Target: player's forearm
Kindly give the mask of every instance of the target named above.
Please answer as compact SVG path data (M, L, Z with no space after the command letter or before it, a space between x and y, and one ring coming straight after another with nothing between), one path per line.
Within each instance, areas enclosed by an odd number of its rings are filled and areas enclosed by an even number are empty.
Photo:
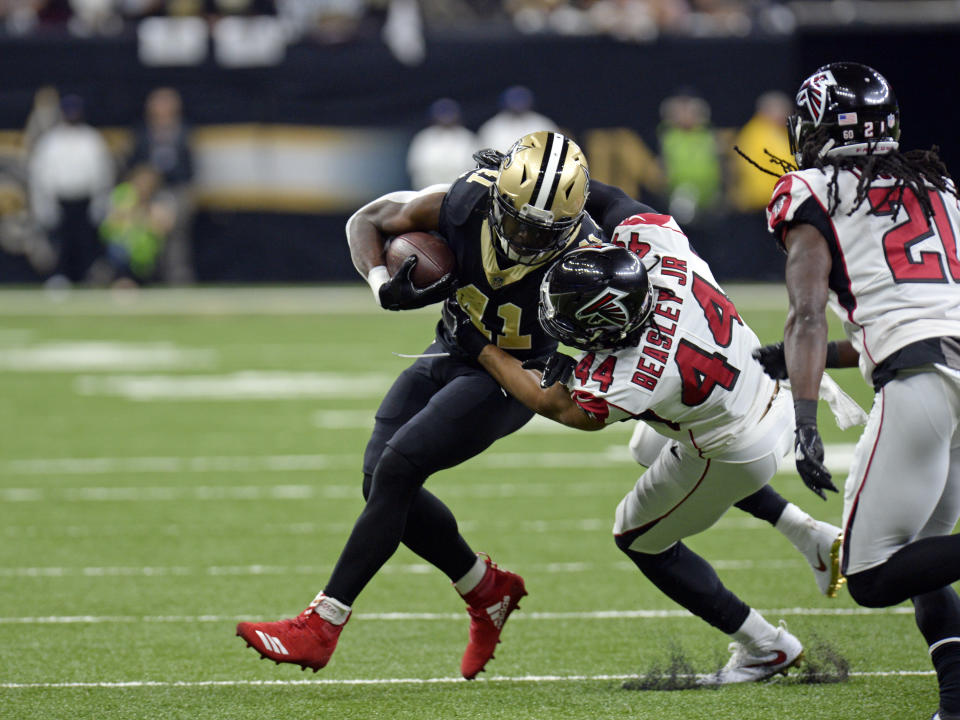
M819 395L819 388L826 362L828 328L824 314L797 312L791 310L788 316L784 334L784 355L794 398L816 400Z
M493 345L487 345L479 355L478 361L508 393L532 411L562 424L582 429L597 429L592 427L587 427L589 418L575 403L564 386L558 384L546 389L540 388L540 376L537 372L524 369L519 360Z
M784 356L795 400L817 400L826 359L828 327L825 313L828 293L828 280L832 259L826 242L819 230L808 224L801 224L789 229L784 239L788 252L785 274L789 300L789 308L784 334Z
M544 401L545 391L539 386L539 376L532 371L524 369L519 360L491 344L486 346L478 357L478 361L508 393L530 409L539 414L546 414L549 410Z
M353 262L359 273L369 280L370 269L384 266L384 243L390 237L413 231L434 231L439 229L440 211L445 195L445 186L432 186L422 191L401 191L390 193L367 204L351 216L346 225L346 235Z
M384 254L384 238L376 227L362 212L358 211L348 221L346 227L346 234L352 261L359 274L366 279L372 268L385 265Z

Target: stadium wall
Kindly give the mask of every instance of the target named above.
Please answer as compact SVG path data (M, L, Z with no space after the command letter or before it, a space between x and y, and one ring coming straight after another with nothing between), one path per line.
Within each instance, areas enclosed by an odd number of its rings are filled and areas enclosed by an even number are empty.
M342 235L343 222L356 207L384 192L408 186L403 160L410 137L426 123L425 110L436 97L452 96L462 103L465 125L475 128L496 111L499 94L508 84L526 84L536 92L538 110L551 117L585 146L595 176L621 185L654 205L659 199L647 188L643 161L655 149L660 100L681 88L694 88L710 103L715 127L734 129L751 117L756 96L770 88L791 92L806 72L831 59L858 59L880 66L900 94L908 136L915 147L949 140L945 124L950 112L931 100L946 95L929 69L948 67L945 53L955 39L949 33L893 32L848 28L842 32L764 38L664 39L644 45L606 39L503 35L428 37L426 61L414 68L401 64L376 40L359 40L338 45L298 44L288 48L282 62L272 67L225 69L210 58L193 67L148 67L140 63L134 37L89 40L42 37L0 40L5 81L0 88L0 132L12 143L27 118L35 89L45 83L86 98L90 123L106 130L121 156L150 89L166 84L179 88L194 135L199 207L194 236L198 280L205 282L284 281L339 281L356 279ZM760 218L721 215L688 230L698 249L711 260L722 279L777 279L783 263L765 235ZM30 282L38 279L24 260L0 251L0 282ZM955 148L943 148L948 161Z

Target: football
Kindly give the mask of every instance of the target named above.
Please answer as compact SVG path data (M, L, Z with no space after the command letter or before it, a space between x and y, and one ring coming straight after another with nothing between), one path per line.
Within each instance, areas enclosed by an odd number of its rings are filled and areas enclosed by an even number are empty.
M456 269L456 261L452 251L443 239L436 235L426 232L410 232L392 238L385 246L386 267L392 278L409 255L416 255L418 260L412 271L411 279L415 287L424 288Z

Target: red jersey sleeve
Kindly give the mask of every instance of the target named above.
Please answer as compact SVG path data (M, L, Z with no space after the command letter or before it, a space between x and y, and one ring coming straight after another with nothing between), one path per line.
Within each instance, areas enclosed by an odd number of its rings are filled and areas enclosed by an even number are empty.
M609 406L605 400L597 397L586 391L582 390L574 390L571 396L578 406L591 415L605 422L606 423L609 413Z

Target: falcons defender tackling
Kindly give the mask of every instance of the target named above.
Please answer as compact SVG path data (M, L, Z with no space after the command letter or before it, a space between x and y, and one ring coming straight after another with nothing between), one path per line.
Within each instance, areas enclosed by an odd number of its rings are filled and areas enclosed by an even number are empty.
M732 638L732 656L724 668L699 680L707 685L761 680L799 663L804 647L784 626L775 627L725 587L709 563L684 545L682 539L711 527L730 507L766 488L788 511L779 507L775 525L806 555L839 550L838 528L817 522L766 487L790 447L793 432L791 399L750 355L760 343L715 281L707 264L695 254L675 221L634 201L618 190L594 181L587 206L613 244L576 249L549 269L541 286L540 322L552 336L583 351L577 360L555 354L543 370L543 380L483 338L456 306L445 305L445 321L465 352L473 354L510 394L541 415L582 430L597 430L614 421L640 419L657 432L636 434L632 446L640 463L650 466L617 507L614 528L616 544L663 593ZM822 587L825 592L836 590L836 573Z
M824 367L858 366L876 392L868 423L856 449L845 490L843 564L852 597L862 606L886 607L911 599L939 679L940 700L936 720L960 719L960 600L950 584L960 579L960 536L950 535L960 515L960 265L957 232L960 227L960 208L954 183L934 151L899 152L900 111L891 86L877 71L862 64L842 62L822 67L803 82L797 96L797 110L788 127L799 170L785 174L776 186L768 212L769 227L787 252L786 279L790 303L783 344L764 348L758 354L771 376L791 378L797 424L795 447L798 469L807 482L828 488L831 476L823 466L823 447L816 427L815 392ZM848 340L828 344L825 311L828 301L843 323Z

